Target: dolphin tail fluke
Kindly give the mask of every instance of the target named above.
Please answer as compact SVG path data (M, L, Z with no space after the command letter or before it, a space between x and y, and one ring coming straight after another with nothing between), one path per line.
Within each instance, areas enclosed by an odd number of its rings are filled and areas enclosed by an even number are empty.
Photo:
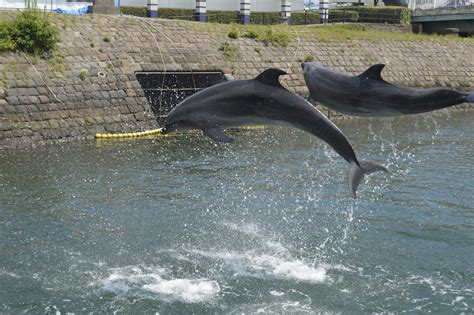
M370 174L374 172L381 171L388 173L388 169L381 164L377 162L373 161L368 161L360 160L358 165L354 160L350 164L348 179L349 188L353 197L356 198L356 191L358 186L363 179L366 174Z
M466 98L466 99L468 103L474 103L474 92L469 93Z

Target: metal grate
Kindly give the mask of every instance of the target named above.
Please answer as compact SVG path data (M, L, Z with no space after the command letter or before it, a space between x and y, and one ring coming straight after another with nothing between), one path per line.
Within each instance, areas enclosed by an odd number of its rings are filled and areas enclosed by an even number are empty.
M159 119L165 118L169 111L186 98L195 93L201 90L216 84L227 81L223 73L218 71L212 72L137 72L136 76L153 111L156 117Z

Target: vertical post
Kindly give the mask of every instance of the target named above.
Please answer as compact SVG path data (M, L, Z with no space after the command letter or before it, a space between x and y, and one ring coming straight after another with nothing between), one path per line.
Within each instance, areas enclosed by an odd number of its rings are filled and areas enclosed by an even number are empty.
M196 7L195 11L197 16L197 21L202 22L206 22L206 15L207 7L206 0L196 0Z
M241 0L240 7L241 20L242 24L250 24L251 5L251 0Z
M289 24L291 24L291 0L281 0L281 15L284 20Z
M323 24L327 24L328 20L329 10L329 0L320 0L319 3L319 7L320 23Z
M158 16L158 0L147 0L147 17L152 18L157 18Z

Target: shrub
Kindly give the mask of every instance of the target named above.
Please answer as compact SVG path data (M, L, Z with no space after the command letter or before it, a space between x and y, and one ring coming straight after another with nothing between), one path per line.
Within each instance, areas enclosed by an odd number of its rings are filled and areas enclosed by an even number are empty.
M108 36L104 36L103 39L103 41L107 43L111 42L111 38Z
M256 40L261 41L266 45L272 44L275 45L287 46L290 38L290 36L288 32L281 30L275 30L269 26L266 31Z
M242 37L254 39L257 39L258 37L259 36L257 31L253 30L249 30L249 31L242 35Z
M239 37L239 33L238 31L234 29L235 30L231 30L228 34L228 37L232 39L237 39Z
M385 23L394 24L409 25L411 22L411 15L412 11L406 7L384 6L371 7L359 6L352 6L347 8L348 10L357 12L359 16L358 22L369 23Z
M312 55L307 55L304 59L303 61L308 62L312 62L314 60L314 56Z
M10 21L5 20L1 20L0 23L0 50L13 50L17 49L15 43L11 40L10 35L9 29L10 27Z
M242 37L255 39L255 40L263 43L268 46L269 44L276 45L287 46L291 37L289 32L286 29L277 27L274 28L270 26L266 27L250 26L247 32L242 35Z
M230 43L226 41L227 42L222 43L218 49L223 52L224 59L225 61L229 61L234 60L237 56L238 55L237 48L233 47Z
M307 11L305 12L293 12L291 15L291 24L294 25L314 24L318 24L320 23L320 19L319 12L315 11Z
M52 52L59 41L58 29L49 21L45 15L37 11L22 11L15 19L8 21L2 21L0 25L0 49L17 50L41 56L45 56Z
M87 69L81 69L79 73L79 77L83 82L89 75L89 73Z
M341 10L336 9L334 10L329 10L329 22L357 22L359 18L359 16L358 12L350 10L341 9Z

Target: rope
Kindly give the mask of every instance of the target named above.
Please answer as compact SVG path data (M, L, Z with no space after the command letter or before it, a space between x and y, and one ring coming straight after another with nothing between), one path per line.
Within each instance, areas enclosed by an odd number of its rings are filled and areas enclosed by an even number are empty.
M161 31L149 22L145 22L149 25L155 30L168 40L179 53L184 59L191 73L192 83L193 81L193 87L195 91L197 90L195 82L194 73L191 65L187 59L185 55L181 50L182 49L178 47L173 40L170 39L165 33Z
M285 72L289 73L290 69L291 69L292 65L294 62L296 57L299 50L300 44L300 37L296 29L296 27L294 30L297 36L298 42L297 41L297 46L293 55L292 59L290 63L288 63L288 70ZM286 74L282 79L282 82L284 82L287 76Z
M49 86L43 78L42 76L34 65L30 61L27 57L25 53L23 53L23 55L25 59L34 70L52 95L53 95L55 100L63 105L64 105L62 101L59 99L58 99L56 95Z

